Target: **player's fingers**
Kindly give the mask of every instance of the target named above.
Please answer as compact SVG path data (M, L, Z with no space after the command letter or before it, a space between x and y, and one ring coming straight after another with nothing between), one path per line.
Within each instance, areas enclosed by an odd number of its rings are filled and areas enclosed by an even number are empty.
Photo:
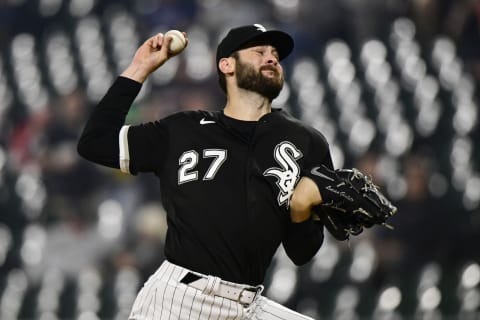
M153 39L151 38L149 38L146 40L145 41L139 49L143 48L141 47L152 48L153 46Z
M151 37L146 40L145 39L144 45L145 45L152 48L154 47L154 39L155 37L153 36Z
M157 50L160 48L161 44L161 39L163 36L164 35L160 33L148 38L145 42L145 44L152 49L156 49Z
M153 37L154 43L154 49L160 50L159 49L161 48L163 39L164 38L162 33L158 33Z
M168 50L170 43L173 39L171 36L163 37L162 35L162 40L160 49L160 53L166 55L164 56L168 56Z

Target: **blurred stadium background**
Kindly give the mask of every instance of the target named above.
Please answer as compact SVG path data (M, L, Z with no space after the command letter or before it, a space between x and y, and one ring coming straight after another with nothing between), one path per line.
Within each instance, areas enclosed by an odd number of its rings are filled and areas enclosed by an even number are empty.
M173 28L187 31L190 41L188 49L180 56L171 60L145 84L127 120L132 123L147 121L183 109L220 109L223 105L223 96L217 85L213 59L217 41L230 26L257 23L290 31L296 39L296 52L285 61L286 86L275 103L322 131L331 143L335 166L356 166L372 175L399 207L399 214L391 220L396 230L376 227L345 243L336 242L329 237L311 263L296 269L279 249L268 276L265 294L282 303L319 319L480 319L480 166L478 111L478 81L480 77L480 5L478 0L187 0L183 1L123 0L2 0L0 6L0 319L126 319L138 288L163 260L162 246L166 227L156 179L147 175L132 178L115 171L94 166L78 158L75 142L90 110L130 60L140 42L152 34Z

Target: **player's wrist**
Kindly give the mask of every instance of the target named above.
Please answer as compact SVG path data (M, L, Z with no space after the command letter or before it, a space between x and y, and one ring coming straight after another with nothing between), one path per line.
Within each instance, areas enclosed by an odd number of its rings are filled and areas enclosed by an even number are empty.
M132 63L122 72L121 76L125 77L140 83L144 83L146 79L147 79L151 72L148 68L146 68L140 64L136 64Z

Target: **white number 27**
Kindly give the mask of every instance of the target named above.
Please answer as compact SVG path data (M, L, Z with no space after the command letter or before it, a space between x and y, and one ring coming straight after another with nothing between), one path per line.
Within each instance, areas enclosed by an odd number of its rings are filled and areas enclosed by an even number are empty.
M185 152L181 155L179 159L179 163L180 167L178 171L178 184L182 184L188 182L197 180L199 175L197 170L194 170L198 164L199 160L199 154L194 150L190 150ZM211 180L213 179L223 163L224 163L227 157L227 150L219 149L204 149L203 152L203 159L212 158L210 165L203 178L203 180Z

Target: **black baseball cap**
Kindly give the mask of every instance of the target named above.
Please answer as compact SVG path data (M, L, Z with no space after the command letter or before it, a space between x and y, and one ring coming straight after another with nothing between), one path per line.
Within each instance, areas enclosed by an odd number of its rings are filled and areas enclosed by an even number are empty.
M251 44L253 45L260 44L267 44L271 45L277 49L280 61L289 55L293 49L294 45L294 41L290 35L282 31L276 30L268 30L260 24L254 24L252 25L242 26L231 29L218 45L216 55L217 68L221 58L228 57L234 52L247 47Z

